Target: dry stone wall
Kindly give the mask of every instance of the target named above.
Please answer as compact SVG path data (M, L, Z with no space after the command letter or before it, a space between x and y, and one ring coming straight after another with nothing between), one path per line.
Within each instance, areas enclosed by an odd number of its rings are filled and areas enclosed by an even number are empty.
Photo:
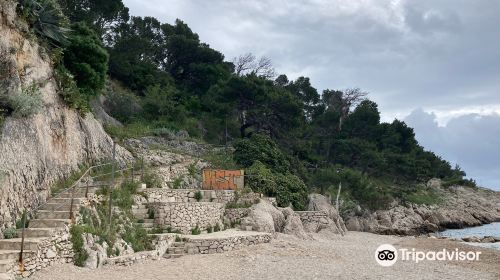
M25 278L42 269L57 264L73 262L73 257L74 255L71 240L70 242L69 228L65 228L55 233L53 237L44 240L38 244L38 249L31 253L24 253L24 271L21 271L17 261L14 262L9 274L14 275L18 278Z
M236 236L223 238L213 239L200 239L188 240L187 249L188 254L207 254L220 253L229 251L240 248L244 246L254 245L264 243L268 243L272 239L272 235L268 233L259 233L254 235L242 236Z
M210 227L217 225L221 225L224 212L224 204L220 203L206 202L181 202L177 203L162 203L150 204L150 208L154 210L155 216L155 223L164 227L170 227L175 230L179 230L181 233L186 234L191 233L191 230L197 226L203 231Z
M302 222L303 226L306 231L313 232L317 232L320 230L329 226L331 222L329 218L327 213L322 211L295 211L296 214L298 214Z
M250 211L250 209L248 208L236 208L232 209L226 209L224 213L225 222L226 221L230 223L240 223L243 218L247 216Z
M233 200L235 196L234 191L228 190L203 190L181 189L153 188L149 188L142 191L147 195L149 203L157 203L180 202L198 202L195 198L195 193L200 190L202 197L201 201L210 202L222 203L226 204Z

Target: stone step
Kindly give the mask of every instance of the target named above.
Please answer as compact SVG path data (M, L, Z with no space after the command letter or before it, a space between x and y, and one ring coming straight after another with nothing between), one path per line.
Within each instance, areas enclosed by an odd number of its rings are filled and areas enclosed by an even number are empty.
M0 250L20 250L21 248L21 238L15 238L13 239L4 239L0 240ZM32 251L36 251L38 248L38 244L44 240L44 238L25 238L24 243L24 250Z
M55 203L68 205L68 209L70 204L71 206L71 198L59 198L55 197L57 198L51 198L46 202L51 203ZM75 204L79 205L82 200L82 198L74 198L73 201L74 206Z
M13 260L0 260L0 273L5 273L9 271L12 267L15 261Z
M63 227L68 224L72 222L70 219L32 219L34 220L30 220L29 227L30 228L59 228Z
M70 217L70 212L69 210L65 211L57 211L43 210L39 210L36 214L37 219L69 219ZM73 214L76 215L75 211L74 210Z
M136 223L142 225L144 228L149 229L147 228L152 228L154 227L154 223L149 223L150 222L146 223Z
M171 246L174 247L180 247L184 248L186 244L184 243L186 242L173 242Z
M185 252L185 248L183 247L171 247L167 249L167 254L184 254Z
M26 228L24 234L25 234L25 238L29 238L33 237L37 238L38 237L49 237L53 236L55 228ZM22 229L18 229L17 231L18 237L21 237L22 235Z
M165 253L164 258L169 259L179 258L185 255L183 254L166 254Z
M66 205L58 203L47 203L41 207L40 210L57 211L69 211L70 207L70 204ZM73 210L78 210L79 208L79 204L74 203L73 208Z
M0 260L18 260L19 258L20 251L18 250L0 250ZM26 257L30 257L34 255L35 253L32 251L26 250L23 252L23 256Z

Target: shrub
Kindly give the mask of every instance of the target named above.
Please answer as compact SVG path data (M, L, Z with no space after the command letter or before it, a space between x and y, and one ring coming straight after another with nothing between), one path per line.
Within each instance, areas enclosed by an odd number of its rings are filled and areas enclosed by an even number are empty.
M40 92L39 86L35 82L29 86L23 89L20 94L13 95L9 97L9 105L13 112L13 116L18 117L28 117L37 113L42 109L43 101Z
M259 161L273 171L281 173L288 172L290 168L290 164L283 153L275 142L268 137L260 134L253 134L250 138L239 140L235 145L234 159L235 159L237 163L245 167L249 167L253 165L255 161Z
M81 93L87 96L96 96L104 88L108 64L108 54L103 46L101 41L95 32L83 23L77 23L72 25L72 31L70 39L70 43L65 50L63 59L64 65L74 76L78 87Z
M67 19L63 14L57 1L51 0L18 0L17 11L18 15L26 21L30 27L34 29L37 34L53 44L63 45L68 43L67 33L70 31L67 27Z
M214 227L210 226L207 228L207 232L210 233L212 233L213 232L213 228Z
M137 252L151 249L151 238L148 234L146 230L140 225L135 225L133 226L128 228L122 236L123 240L130 244L135 252Z
M154 219L155 217L155 211L153 209L149 208L148 209L148 213L147 211L148 215L148 219Z
M214 226L213 231L215 232L219 232L221 229L219 224L218 223Z
M58 86L58 93L63 99L70 107L79 111L83 113L90 111L90 107L88 98L80 92L73 75L61 64L55 68L54 76Z
M175 238L175 242L182 242L182 238L178 235L176 235Z
M14 228L7 228L3 233L5 239L12 239L17 237L17 230Z
M74 263L76 266L83 267L88 257L89 256L87 251L83 248L84 242L83 236L84 230L82 226L78 225L73 225L70 229L70 236L71 234L70 241L72 242L74 254Z
M201 194L201 191L196 191L194 195L194 197L198 202L202 200L201 199L203 198L202 192Z
M197 235L201 234L201 231L198 225L196 227L191 230L191 234L193 235Z

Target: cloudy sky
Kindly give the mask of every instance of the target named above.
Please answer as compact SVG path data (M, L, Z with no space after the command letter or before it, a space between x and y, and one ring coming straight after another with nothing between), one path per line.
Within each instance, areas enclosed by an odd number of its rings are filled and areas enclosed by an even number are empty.
M184 20L207 43L224 54L227 60L248 52L271 58L278 72L286 74L291 78L307 75L319 90L358 87L370 92L370 98L378 103L384 121L391 121L395 118L402 119L415 128L417 138L423 146L459 165L482 185L500 190L500 70L500 0L284 0L124 0L132 15L156 17L164 22L173 23L176 18Z

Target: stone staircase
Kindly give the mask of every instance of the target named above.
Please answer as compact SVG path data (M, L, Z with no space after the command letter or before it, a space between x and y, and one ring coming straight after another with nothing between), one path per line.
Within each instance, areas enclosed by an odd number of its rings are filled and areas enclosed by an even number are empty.
M70 216L71 192L59 194L56 198L51 198L34 214L35 218L30 220L24 231L24 249L23 258L26 259L37 255L38 245L45 240L53 237L56 231L61 230L67 225L71 223ZM0 280L12 279L8 273L19 260L22 238L22 229L17 229L18 237L11 239L0 239ZM83 187L75 189L74 193L73 210L73 215L77 215L81 200L85 198L86 188ZM95 192L99 186L89 186L89 193Z
M186 243L184 242L175 242L170 246L169 247L164 255L164 258L170 259L173 258L178 258L183 256L187 253L186 248Z
M149 219L148 210L148 208L144 205L134 205L132 211L132 212L134 216L137 220L137 224L141 224L147 231L149 231L154 228L154 219Z

